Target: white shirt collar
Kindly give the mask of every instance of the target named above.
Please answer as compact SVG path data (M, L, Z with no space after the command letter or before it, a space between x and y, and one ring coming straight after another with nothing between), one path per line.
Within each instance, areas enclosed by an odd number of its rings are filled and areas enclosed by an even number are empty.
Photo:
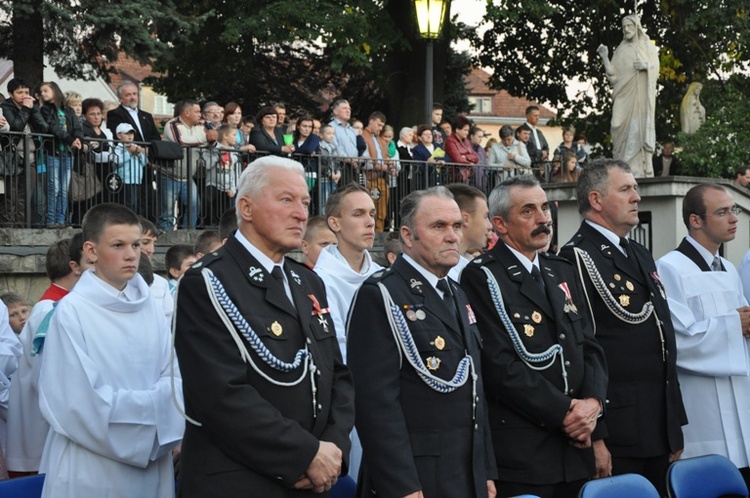
M114 287L96 274L95 270L92 270L92 274L96 277L94 281L98 282L105 292L119 300L126 302L131 302L138 301L141 297L137 286L131 284L130 280L122 291Z
M367 250L364 251L364 256L362 266L359 272L357 272L353 269L351 267L349 263L341 253L337 245L332 245L330 251L336 258L352 271L362 276L368 275L372 262L371 256Z
M272 259L267 256L244 237L240 230L236 230L235 235L237 239L263 267L269 274L272 272L274 266L279 266L283 268L283 258L281 263L275 263Z
M706 262L709 267L713 265L714 257L719 257L718 250L716 254L713 254L689 235L685 238L690 244L694 246L701 256Z
M405 260L417 270L438 293L442 298L442 291L437 289L437 285L439 278L433 273L428 270L418 263L411 257L405 252L401 254Z
M524 267L528 273L531 273L532 267L535 266L539 270L539 262L538 253L535 253L534 260L529 260L528 257L518 251L504 242L501 243L505 243L506 247L514 254Z
M610 230L598 224L587 219L585 220L588 224L599 232L612 243L614 247L618 249L621 253L627 256L625 249L620 245L620 237L616 234Z

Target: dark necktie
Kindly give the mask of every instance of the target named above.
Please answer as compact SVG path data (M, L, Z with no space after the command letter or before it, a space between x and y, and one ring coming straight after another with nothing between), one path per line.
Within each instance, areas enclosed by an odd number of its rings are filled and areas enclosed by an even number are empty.
M289 298L289 302L293 304L292 300L287 292L286 284L285 281L282 268L278 265L274 265L271 275L278 281L284 291L285 297L286 295L288 300Z
M624 249L627 256L629 257L631 256L630 245L630 241L626 238L620 238L619 245Z
M546 294L545 290L545 286L542 277L541 273L538 267L532 264L531 274L536 284L540 290L543 295Z
M437 289L441 291L443 295L442 299L446 307L450 312L453 317L457 319L457 315L456 308L452 295L449 284L445 278L438 280Z

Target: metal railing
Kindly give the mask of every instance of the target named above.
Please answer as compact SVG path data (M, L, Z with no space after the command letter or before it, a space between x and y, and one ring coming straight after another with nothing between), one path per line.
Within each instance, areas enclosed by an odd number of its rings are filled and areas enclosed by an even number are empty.
M124 204L165 230L215 227L224 211L234 205L236 181L249 162L266 153L260 152L250 154L232 149L219 149L213 146L183 147L183 158L176 160L156 159L146 143L124 144L117 140L85 139L83 150L72 150L50 135L3 132L0 136L0 227L42 227L79 226L87 209L102 202L116 202ZM468 183L488 194L497 183L511 175L533 173L543 181L548 178L551 162L528 168L509 169L498 165L477 166L443 162L293 154L293 158L304 166L312 198L310 215L323 214L326 200L335 189L350 182L360 183L369 191L376 205L378 231L385 231L399 226L398 212L401 199L412 191L455 182ZM332 172L342 173L338 182L332 181Z

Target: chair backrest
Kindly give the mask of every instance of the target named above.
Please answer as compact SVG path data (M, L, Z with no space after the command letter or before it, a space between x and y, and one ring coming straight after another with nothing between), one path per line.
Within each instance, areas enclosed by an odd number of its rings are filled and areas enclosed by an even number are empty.
M667 474L668 494L671 498L717 498L723 495L735 495L748 496L748 489L741 474L735 464L725 457L715 454L675 461L669 468Z
M18 478L0 481L0 497L25 498L37 498L41 497L45 475L38 475Z
M331 498L354 498L356 495L356 491L357 485L353 478L347 475L338 479L337 483L333 487L331 490Z
M593 480L586 483L580 491L579 498L660 498L658 492L655 488L645 477L635 474L625 474L617 476Z

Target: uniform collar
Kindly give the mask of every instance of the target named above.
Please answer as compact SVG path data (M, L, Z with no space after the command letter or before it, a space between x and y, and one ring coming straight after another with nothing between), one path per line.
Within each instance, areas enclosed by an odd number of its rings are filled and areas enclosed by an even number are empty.
M604 236L608 240L610 241L613 246L619 250L622 254L627 255L625 250L620 244L620 237L610 230L602 226L587 219L585 222Z

